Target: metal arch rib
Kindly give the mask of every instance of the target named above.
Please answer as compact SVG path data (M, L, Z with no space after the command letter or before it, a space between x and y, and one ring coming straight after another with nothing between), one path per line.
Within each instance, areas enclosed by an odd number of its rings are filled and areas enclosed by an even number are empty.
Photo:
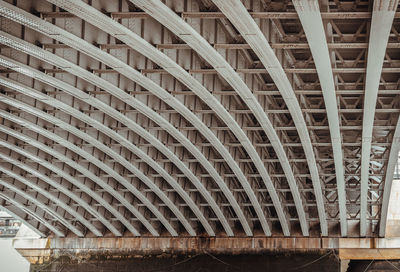
M340 131L339 115L337 101L335 91L335 87L328 47L326 39L324 27L319 7L318 1L296 0L292 0L306 35L313 57L317 70L327 113L328 122L331 138L333 153L335 167L338 196L340 220L341 232L341 236L347 236L347 219L346 198L344 172L343 162L342 139ZM325 211L321 209L320 213L324 212L325 227L327 228L326 222ZM319 189L320 199L323 206L322 193ZM318 179L319 188L321 186Z
M64 82L29 67L6 57L0 55L0 62L11 69L24 73L28 76L35 75L35 78L44 82L56 88L61 89L73 96L78 98L95 107L101 110L115 119L121 122L136 133L150 142L157 148L165 153L170 155L171 160L178 161L179 163L184 165L173 153L156 138L147 131L127 117L108 105L92 97L80 90L69 85ZM213 205L219 208L209 193L201 183L188 168L186 168L190 173L192 180L197 181L197 188L204 191L205 196L209 195L209 202L211 206ZM107 169L110 174L121 183L130 186L129 182L128 182L105 164L103 169ZM214 232L203 214L197 214L204 227L208 230L209 235L213 236ZM169 222L161 218L162 214L158 213L158 216L168 229ZM123 199L121 198L127 207L132 206ZM144 218L137 214L137 216L142 218L144 222L148 221ZM141 200L145 202L149 200L142 197ZM154 211L156 216L158 211L150 208L150 210ZM79 130L74 130L78 133L83 135ZM147 228L152 228L151 225L147 224ZM116 198L120 197L115 191ZM135 189L138 196L140 192ZM103 82L104 84L102 88L107 84ZM102 164L100 161L96 164ZM99 80L98 84L103 81ZM7 82L3 82L3 84L7 84ZM133 98L125 98L131 100ZM154 228L152 233L155 233ZM83 74L85 71L81 71ZM166 150L170 153L164 151Z
M118 96L121 100L126 102L128 100L132 98L121 90L108 82L77 66L59 57L33 45L23 41L8 34L0 31L0 42L8 45L40 59L62 68L95 84L106 90L111 90L110 92ZM178 190L177 190L180 194L188 203L196 215L198 215L200 219L203 223L207 221L203 215L202 216L200 210L190 198L186 192L182 189L172 177L163 170L161 173L166 176L167 181L171 181ZM229 192L228 197L232 203L235 202L240 212L240 208L237 203L228 187L220 180L219 184L225 192ZM181 222L187 227L188 231L191 235L195 235L195 233L183 215L177 217L185 221ZM214 139L218 139L200 120L196 117L199 122L213 135ZM152 165L157 166L158 170L162 169L158 164L153 161ZM161 195L164 194L157 188L155 192ZM230 229L226 229L229 235L233 235L233 233ZM203 155L197 155L202 157L202 161L206 161ZM191 150L196 149L191 143ZM168 93L157 85L159 90L160 88L166 93ZM149 161L150 157L147 156L146 160ZM108 130L109 135L113 130ZM130 163L126 162L125 165L131 165ZM201 154L196 148L197 154ZM112 133L114 136L118 133ZM92 126L92 122L88 123ZM244 216L242 212L242 216L244 220ZM194 117L194 114L189 111ZM174 127L175 133L177 131ZM182 134L180 138L184 137ZM76 94L78 92L72 92ZM137 147L136 150L140 150ZM223 145L219 142L221 146Z
M98 129L115 140L119 142L130 150L136 155L155 168L171 185L174 188L181 194L183 199L187 201L188 205L196 205L190 197L176 181L166 171L144 152L126 139L111 129L94 119L52 97L46 95L40 92L0 76L0 85L7 81L5 86L13 87L13 89L44 103L60 109L66 113ZM136 173L139 177L143 178L143 182L157 194L167 205L181 221L190 235L195 235L195 232L187 220L172 201L147 177L143 177L143 173ZM135 173L139 170L127 161L121 156L104 145L99 145L99 149L114 158L132 172ZM55 124L59 124L59 120L52 118L49 116L45 118L51 118ZM93 137L90 142L96 141ZM71 133L77 133L74 129ZM77 134L79 138L82 134ZM35 115L39 115L38 111ZM11 86L7 83L13 84Z
M277 155L287 179L295 202L302 229L303 235L307 236L309 235L307 222L303 206L298 203L301 203L300 194L295 181L292 170L285 152L278 136L271 122L256 98L248 87L223 57L197 32L170 9L160 1L155 1L129 0L142 9L184 41L203 58L216 69L219 74L230 84L243 100L254 115L260 124L270 141ZM263 177L264 182L269 192L281 223L284 234L289 236L290 232L288 225L287 219L281 203L267 171L264 165L260 165L257 158L255 163L259 172ZM266 226L261 222L266 232ZM254 153L250 155L253 159Z
M59 126L80 138L92 144L111 157L120 163L133 173L158 195L163 202L170 208L185 227L190 235L195 235L195 232L187 220L172 201L146 176L138 169L117 153L98 141L96 139L85 134L64 122L62 122L53 116L44 113L36 109L10 99L0 95L0 101L7 103L16 105L16 103L34 115L47 121ZM21 87L21 89L16 91L24 90L23 94L34 98L42 102L61 109L68 114L95 127L100 127L101 123L93 119L73 108L49 96L44 95L41 93L28 88ZM133 185L129 184L125 184L128 189L133 190ZM149 160L153 160L142 151L141 151ZM3 78L0 77L0 85L2 84ZM174 231L171 232L175 236L178 234ZM103 128L103 131L107 132L109 131ZM39 148L43 151L43 145ZM121 135L120 138L124 139ZM119 136L115 139L118 140ZM178 184L181 190L183 190Z
M134 43L130 43L132 48L136 48L136 45L145 46L144 50L137 50L143 52L156 63L167 70L197 95L225 122L242 144L246 151L254 158L258 156L248 137L234 119L214 96L200 83L176 63L155 48L151 48L145 40L138 38L139 40ZM13 6L6 6L16 13L34 24L24 24L42 33L47 34L43 29L47 29L53 33L58 33L51 37L106 64L125 76L134 80L138 79L142 85L149 80L145 77L141 77L134 69L118 59L69 33L55 26L37 18ZM229 152L220 142L210 130L207 131L201 127L208 129L200 120L198 128L209 141L211 143L215 143L215 148L220 152L234 172L256 210L261 214L261 207L252 189L240 168L231 156ZM155 87L146 87L148 90L168 104L183 115L196 126L196 116L186 109L184 105L179 102L175 104L175 98L164 90ZM235 202L229 189L223 183L221 187L239 218L247 235L252 235L251 230L239 206ZM259 156L256 165L259 167L263 167ZM0 11L6 17L7 15L6 11ZM14 17L10 16L11 20Z
M366 236L367 228L367 224L366 219L368 211L367 205L369 182L369 171L371 148L372 137L376 104L380 80L384 58L393 20L398 4L398 0L389 1L383 0L375 0L373 6L372 18L370 32L368 52L365 89L364 100L362 139L361 170L361 181L360 236Z
M85 175L85 176L94 181L109 192L114 197L119 201L139 219L146 228L155 236L159 236L158 232L154 229L144 216L128 201L120 194L109 185L97 177L92 173L75 163L74 168ZM37 109L17 100L2 96L1 95L0 101L24 109L24 110L56 125L68 131L74 131L74 134L80 134L80 138L91 143L95 146L100 142L96 142L95 138L87 137L77 129L70 125L58 119L46 114L42 113ZM56 141L62 145L83 157L109 174L114 178L118 178L118 176L110 171L111 168L94 157L61 137L49 132L46 133L46 130L27 121L25 121L25 125L30 127L29 129L34 130L46 137ZM57 169L50 164L46 164L46 167L67 179L72 177L62 173L62 171ZM139 235L138 231L132 226L127 225L127 229L132 229L131 232L136 235ZM131 192L136 196L135 191ZM128 184L128 181L124 182ZM125 218L124 221L128 221ZM171 234L175 234L173 231ZM157 213L155 213L156 217ZM166 226L167 230L168 226Z
M386 226L388 213L388 209L394 173L396 164L398 163L398 158L400 150L400 118L398 118L396 128L394 133L388 161L385 175L383 195L383 199L381 211L379 230L379 236L384 237L386 232Z
M64 30L37 18L17 8L12 6L12 10L17 10L24 16L37 22L44 28L53 30L58 34L51 37L76 49L113 68L117 71L141 85L148 90L161 99L181 114L197 128L201 132L223 157L236 175L247 192L252 189L247 184L247 180L242 171L229 152L221 142L204 123L183 104L168 92L140 73L122 61L79 38L69 33ZM252 236L252 232L248 223L241 209L234 196L227 186L218 178L219 182L218 184L236 213L242 225L245 232L248 236ZM202 86L195 89L197 94L205 100L209 100L206 104L214 104L219 107L219 111L223 112L229 121L226 123L235 123L235 121L226 111L213 96L208 93L208 90L192 78L195 82L190 86ZM34 51L30 51L30 54L36 57L40 57ZM40 27L34 29L45 34ZM49 57L46 62L55 58L58 56L52 55L55 57ZM8 46L15 47L16 43L12 43ZM61 62L57 61L53 64L57 66ZM22 51L25 47L16 48ZM2 41L5 37L2 32ZM194 213L199 215L199 210ZM247 137L242 133L243 136L238 138ZM32 27L32 25L27 24L27 26ZM51 54L44 50L42 51ZM185 73L191 78L189 74ZM240 128L237 124L236 127Z
M267 188L270 194L281 223L284 234L289 235L290 233L283 209L275 190L262 162L250 141L232 117L228 117L225 110L221 107L219 102L212 96L201 95L199 90L206 90L204 87L191 77L188 74L185 70L141 38L128 29L99 12L95 9L81 2L68 1L68 5L51 0L55 3L59 5L87 21L99 27L124 42L129 46L136 50L162 67L191 89L208 104L212 106L213 110L222 118L242 144L251 157L260 173ZM247 182L242 184L252 203L259 218L265 234L270 235L270 230L264 214L260 205L253 191ZM79 8L72 9L72 7L78 5Z
M17 187L10 184L0 179L0 185L2 185L6 187L10 190L28 200L33 203L38 207L45 211L71 231L75 234L80 237L82 237L85 235L80 230L69 222L55 211L51 209L47 206ZM4 168L0 167L0 171L6 170ZM4 173L9 173L9 171L8 171Z
M31 172L47 183L56 188L61 192L69 197L83 207L107 227L115 236L122 236L122 234L106 219L80 198L67 189L43 175L42 175L29 168L29 172ZM64 172L58 168L54 167L52 164L42 160L41 164L45 167L64 178L72 184L79 188L102 205L119 219L122 218L114 208L110 205L100 196L96 194L88 187ZM29 143L34 146L59 159L64 161L69 165L84 174L89 172L78 164L60 153L45 145L33 139L1 126L0 131L6 133ZM48 134L41 127L37 126L4 111L0 111L0 115L4 118L20 124L38 133L46 136ZM139 235L133 226L128 225L127 228L133 233L138 236ZM99 236L103 235L96 230L95 234ZM27 171L28 167L23 169ZM4 99L3 102L7 102ZM54 137L50 139L54 140ZM36 175L40 174L40 176Z
M2 210L4 211L13 217L19 220L20 221L27 227L35 233L40 237L46 237L46 235L42 232L40 231L36 228L30 223L19 215L7 208L3 206L0 206L0 210ZM24 212L26 213L23 209L22 212Z
M89 136L65 122L62 121L48 114L46 114L37 109L26 104L13 99L9 99L5 96L1 96L0 101L7 103L16 107L20 107L27 112L56 125L76 135L85 141L97 147L104 146L100 149L104 150L105 146L94 138ZM89 155L89 157L86 152L80 152L79 155L83 156L104 171L110 174L114 178L115 178L145 204L165 226L168 231L174 236L178 235L166 219L144 195L126 180L111 171L111 168L100 161ZM140 221L145 219L133 205L130 204L119 194L114 197L127 207ZM152 227L148 221L143 221L142 223L153 235L158 236L158 232ZM135 169L134 172L139 178L143 180L148 179L145 175L132 165L130 170ZM93 180L95 177L93 174L87 177ZM111 194L114 195L116 191L107 191ZM108 190L112 188L111 186L107 186ZM109 152L107 153L118 154L115 152Z
M34 183L26 179L21 176L14 173L0 166L0 171L6 173L7 175L32 188L50 200L57 204L66 211L73 216L84 225L97 236L102 236L102 234L96 227L80 214L60 200L45 190L44 190ZM34 160L38 160L38 158L22 149L10 144L0 140L0 145L26 156L30 156ZM76 235L84 237L84 234L78 230L68 222L67 223L66 227L67 227L71 230L75 228L77 230L73 231ZM0 131L7 133L6 127L1 125L0 127Z
M135 228L114 208L109 204L100 196L95 193L88 187L65 173L48 162L45 167L56 173L70 182L94 199L107 209L133 233L137 236L139 235ZM122 236L122 234L106 219L80 198L50 179L46 176L41 174L36 171L21 164L19 167L33 174L52 186L56 188L82 206L98 219L101 222L116 236ZM0 109L0 116L13 122L17 123L22 126L24 126L42 135L51 137L48 131L43 129L40 127L28 122L21 118L15 116ZM64 159L66 163L71 163L72 167L78 169L80 166L61 154L52 152L52 155L58 155L58 158ZM44 144L42 147L46 147ZM87 170L82 170L88 172Z
M67 162L71 163L70 166L76 168L74 167L78 165L70 159L55 151L47 145L43 144L36 140L14 130L12 130L8 127L0 125L0 132L10 135L35 147L61 160L67 158ZM95 210L93 209L85 202L79 197L50 179L51 183L48 184L56 188L61 192L73 200L85 209L96 218L106 226L113 225L109 222L101 215ZM87 194L92 197L90 189L88 187L76 180L67 176L65 176L67 180ZM76 216L85 226L97 236L103 236L101 232L89 224L90 225L85 224L85 221ZM60 171L51 164L46 162L47 161L42 160L42 165L56 173L60 173ZM25 181L19 180L22 182L31 187L35 189L38 186L33 183L26 180ZM111 228L111 231L119 233L115 228ZM20 176L12 176L16 179L21 178ZM46 193L46 191L41 191L37 189L42 194ZM34 155L32 159L39 160ZM2 117L6 118L3 114ZM29 153L27 153L30 157Z
M216 170L198 149L179 131L168 122L145 105L127 94L123 91L106 81L79 67L42 49L38 48L28 53L42 59L44 54L49 57L46 61L58 66L63 62L62 68L98 86L99 86L138 110L157 123L184 145L198 160L214 179L225 195L239 217L247 235L253 235L245 217L232 193ZM233 159L228 150L224 147L220 141L204 124L201 120L165 90L135 70L115 58L110 59L110 55L104 56L104 52L97 48L57 27L42 21L46 28L67 37L51 36L82 51L80 45L87 50L84 51L102 61L104 57L110 61L108 64L112 67L119 67L118 70L124 73L127 77L132 78L147 89L153 92L165 102L171 104L188 118L188 120L201 127L201 131L210 139L210 143L215 144L218 151L227 158L227 162L236 167L236 171L242 174L238 176L245 177L238 165L235 164ZM233 233L227 220L211 195L201 183L179 159L175 156L173 160L188 177L199 190L203 196L210 204L220 221L228 235L232 237ZM208 222L198 209L195 213L209 234L214 236L214 232ZM14 10L19 10L16 7L5 5ZM35 17L28 19L43 21ZM171 156L174 154L164 148ZM164 147L157 138L160 147ZM146 131L141 128L143 133ZM157 139L153 137L152 141Z
M241 34L259 58L278 88L289 110L299 135L307 160L317 203L319 217L322 235L324 236L328 235L328 230L324 205L321 187L315 156L305 121L298 101L291 85L280 63L265 37L240 0L212 0L216 6L220 9ZM289 185L291 189L303 232L308 234L308 226L301 199L292 170L288 166L284 170L287 177ZM286 155L282 152L280 159L282 161L287 161Z
M51 115L46 114L35 108L13 99L10 99L4 96L0 96L0 101L19 107L23 107L28 112L36 116L63 128L65 130L90 143L100 150L116 160L139 178L160 197L182 222L182 223L187 229L190 235L195 235L195 232L187 220L172 201L146 176L142 172L120 155L105 145L101 143L96 139ZM6 78L0 76L0 85L3 85L13 89L25 95L30 96L42 102L61 109L68 114L95 127L99 127L106 132L113 131L110 129L104 129L106 126L101 127L101 123L93 119L73 108L49 96L43 94L37 91ZM131 191L137 193L137 189L127 181L122 184ZM170 230L172 235L177 236L177 234L173 229ZM122 136L115 138L115 140L124 139ZM149 160L152 159L146 155ZM180 190L184 190L181 187ZM166 227L168 230L168 225Z
M14 199L1 192L0 193L0 198L1 198L9 202L16 207L21 210L28 214L40 223L47 227L50 230L57 236L59 237L63 237L66 235L65 234L53 226L50 223L39 216L35 214L36 213L32 211Z

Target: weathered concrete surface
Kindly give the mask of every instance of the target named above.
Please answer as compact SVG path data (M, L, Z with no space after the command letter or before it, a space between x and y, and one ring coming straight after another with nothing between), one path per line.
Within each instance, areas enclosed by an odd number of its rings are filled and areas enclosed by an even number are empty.
M145 257L116 260L99 259L86 261L78 263L66 257L54 261L49 264L31 265L31 272L57 271L68 272L76 271L95 272L129 272L133 271L150 272L167 272L171 271L178 272L215 272L223 272L228 271L239 272L243 271L250 272L282 271L329 272L337 272L339 268L339 261L331 251L318 253L314 252L300 253L274 253L256 254L226 255L205 253L198 255L170 255Z
M245 237L241 238L179 237L140 237L135 238L58 238L14 240L14 247L33 264L45 263L64 256L75 259L79 262L94 259L129 259L133 257L186 255L207 254L219 254L234 255L253 254L284 253L288 254L310 252L321 254L328 251L337 250L339 259L400 259L400 238L385 239L381 238L297 238Z

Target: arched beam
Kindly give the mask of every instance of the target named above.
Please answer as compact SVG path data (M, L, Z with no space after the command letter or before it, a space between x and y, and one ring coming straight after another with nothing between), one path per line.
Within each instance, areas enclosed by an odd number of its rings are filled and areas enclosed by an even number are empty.
M121 194L112 187L92 173L84 168L79 166L78 164L74 164L74 168L98 184L102 187L136 216L143 225L155 236L159 236L158 233L146 218ZM109 166L103 163L99 160L82 149L74 145L61 137L42 128L26 120L24 122L26 127L37 132L42 135L57 142L81 156L83 157L110 175L114 178L119 178L116 174L112 173ZM52 123L68 131L74 131L74 134L79 134L80 130L75 128L67 123L60 120L49 115L42 113L37 109L17 100L9 98L5 96L1 96L0 101L22 109L27 112ZM71 179L71 176L62 173L62 171L57 169L50 164L46 164L46 167L57 173L57 174L66 178ZM81 134L80 138L94 145L100 144L95 138L89 137L85 138L85 134ZM138 196L136 188L131 188L134 186L130 186L126 188L131 191L133 195L137 197L141 200ZM136 235L140 235L138 231L129 223L127 227L132 230L132 233ZM161 222L165 223L166 219L160 219ZM171 231L175 237L177 232ZM127 180L123 185L126 186L128 182ZM67 164L70 160L64 160ZM157 216L159 212L155 212L155 216ZM149 210L154 211L149 206ZM45 162L40 162L44 165ZM147 198L146 201L150 202ZM122 181L117 180L121 183ZM168 230L168 225L166 227Z
M34 204L38 207L45 211L49 214L55 219L57 220L68 229L73 232L73 233L79 237L83 237L84 233L65 219L62 215L60 215L49 207L40 201L30 195L19 188L5 181L0 179L0 185L2 185L7 188L14 193L15 193L21 196ZM0 167L0 171L2 171L7 174L11 172L6 169L2 167Z
M30 223L21 216L12 211L6 207L0 205L0 210L2 210L5 212L18 220L28 228L35 233L40 237L46 237L46 235L42 232L36 228ZM3 199L6 201L8 200ZM26 213L27 212L23 211L24 212Z
M214 179L225 195L237 214L247 235L252 235L251 230L243 213L234 196L224 181L212 165L198 149L191 143L189 139L167 121L138 100L134 98L105 80L45 50L36 47L32 49L32 45L24 43L30 49L29 54L44 60L86 80L95 85L99 86L126 103L140 111L162 127L181 143L187 150L193 154ZM108 60L107 65L111 65L111 67L119 67L118 70L129 78L137 82L145 88L151 91L161 99L166 102L172 105L199 129L216 148L225 157L227 162L236 169L236 172L241 172L241 177L245 177L238 165L237 165L229 152L220 141L199 118L165 90L143 75L128 65L105 53L101 50L74 36L59 28L48 23L44 22L47 28L52 29L64 37L61 41L79 48L84 51L102 61ZM233 232L228 222L222 212L216 204L211 195L193 174L189 174L188 178L193 182L203 196L210 204L220 221L228 235L232 236ZM214 235L210 226L204 216L199 217L200 210L195 210L195 214L198 216L204 227L210 235ZM187 173L191 172L176 157L173 161L178 163L178 167L184 167L183 172ZM20 50L27 50L24 46L17 48Z
M157 49L154 51L155 48L131 31L95 9L81 2L75 1L68 1L68 3L64 3L57 1L49 1L68 10L92 24L93 24L114 36L142 54L159 64L178 79L182 79L182 68L179 69L175 63L173 68L165 64L172 64L169 58L162 54L161 57ZM281 222L284 234L289 235L289 230L287 220L275 189L269 176L259 158L258 153L249 153L250 157L254 161L256 166L260 173L273 201L276 211ZM270 228L263 211L253 193L250 198L259 218L265 234L270 235ZM244 84L244 88L249 89L239 77L240 82ZM235 73L234 73L237 78L239 76ZM90 13L90 17L86 15Z
M96 227L80 214L66 204L58 198L54 196L36 184L21 176L0 166L0 171L4 172L9 176L22 183L29 187L33 188L36 191L41 194L48 199L58 205L63 209L73 216L97 236L102 236L102 234ZM19 148L16 146L6 142L0 140L0 145L16 152L25 156L25 157L29 157L34 160L40 160L36 156L29 153L23 149ZM80 230L72 231L79 236L85 236ZM67 221L68 225L66 225L70 230L74 229L75 227L70 228L71 223L70 225ZM5 127L1 125L0 128L2 132ZM78 235L77 232L81 232L81 235Z
M96 139L53 116L45 113L40 110L18 101L4 96L0 96L0 101L1 101L14 106L23 108L27 112L60 127L81 139L89 143L114 159L133 173L145 184L155 192L160 198L176 215L182 222L183 225L188 228L188 232L192 235L196 235L194 231L187 220L171 200L142 172L120 155ZM98 122L75 109L67 106L63 103L56 100L39 92L29 88L9 79L7 83L4 82L4 78L0 76L0 85L12 84L14 87L13 89L18 91L25 95L30 96L42 102L55 107L60 104L64 105L64 112L80 120L88 122L92 121L97 124ZM128 182L121 183L136 196L139 191L132 184ZM176 232L169 224L165 227L170 231L173 236L177 236ZM149 204L147 198L145 204ZM143 200L144 196L138 199ZM18 86L20 88L14 88Z
M306 156L313 185L318 211L322 235L328 235L328 229L321 187L315 156L310 138L304 118L299 104L291 84L286 75L279 61L264 35L254 20L241 2L240 0L212 0L215 4L224 14L237 29L261 61L276 85L283 98L292 117L298 133ZM292 192L302 228L303 234L308 232L308 225L301 198L296 186L296 181L293 174L288 167L285 173L288 178L288 182Z
M122 236L122 234L104 217L81 198L51 179L41 174L38 178L39 178L50 185L57 189L68 197L70 198L81 206L107 227L115 236ZM73 168L78 165L77 163L51 148L46 145L41 143L36 140L0 124L0 132L7 134L26 142L35 147L65 162ZM108 210L109 204L101 197L96 195L89 187L64 172L50 163L44 160L40 160L42 166L59 175L97 201ZM0 111L0 115L3 118L8 119L14 122L23 122L22 118L17 119L12 115L3 111ZM103 236L101 232L95 229L88 227L96 236ZM114 213L116 209L111 209L109 213ZM38 161L37 157L30 158ZM28 169L31 171L35 173L33 169ZM18 177L12 176L16 178Z
M319 7L318 0L311 1L305 0L292 0L302 25L308 41L317 70L327 113L328 122L332 145L336 177L339 207L339 211L341 231L341 236L347 236L347 217L346 198L344 174L342 143L342 139L340 129L339 115L332 68L325 31Z
M1 192L0 193L0 198L1 198L9 202L17 208L23 211L27 214L28 214L32 217L37 221L45 226L57 236L59 237L63 237L66 235L65 234L56 228L49 222L45 220L38 215L33 211L32 211L14 199Z
M400 148L400 118L398 118L396 128L394 133L391 147L387 164L385 176L384 181L383 199L381 211L379 230L379 236L384 237L386 232L386 226L388 214L388 210L389 204L392 185L394 174L396 164L397 166L399 156Z
M164 4L159 1L148 0L144 1L140 0L129 0L134 4L138 6L184 41L213 67L233 88L240 96L256 118L260 124L271 143L275 151L285 175L295 202L303 235L308 236L309 232L304 209L293 172L279 137L264 110L250 89L224 58L198 33L188 24L174 12ZM284 211L278 211L278 216L280 219L284 234L289 236L290 230L285 227L287 218L284 218ZM272 182L264 167L265 172L264 175L266 184ZM271 188L270 194L274 192L276 188ZM279 198L275 200L279 203Z
M21 63L15 61L4 56L0 56L0 63L10 68L23 73L28 76L34 75L35 78L55 88L60 89L77 98L99 109L110 116L124 124L130 129L151 143L161 151L166 154L170 155L171 160L178 161L180 165L184 165L170 150L154 136L135 122L107 104L68 84L62 81L47 75L39 71ZM196 187L201 191L214 209L216 213L223 217L222 212L211 195L197 177L185 166L184 166L185 174L188 173ZM215 235L209 223L201 212L200 214L196 214L206 230L211 236ZM104 166L111 175L122 184L126 184L123 186L130 186L129 182L119 175L112 169L110 167ZM97 84L103 83L104 85L100 88L104 89L109 83L97 78ZM168 227L169 222L163 219L159 221L164 223L167 228L172 232L172 227ZM151 209L160 219L163 217L155 208ZM90 76L92 74L83 69L79 71L84 75ZM151 109L144 105L142 109L155 114ZM126 100L133 100L133 98L128 96L121 100L130 103ZM140 199L149 205L153 204L148 203L146 197L141 197ZM140 192L132 187L134 194L140 196ZM165 122L163 123L159 122L161 127L169 126ZM75 66L71 63L70 63L71 69ZM120 197L118 193L114 191L117 196ZM143 216L143 222L147 221ZM8 83L3 81L3 85ZM148 228L153 228L148 224ZM77 132L82 134L78 129Z
M184 190L165 170L144 152L116 132L102 124L102 123L90 117L76 109L52 97L18 83L9 79L0 76L0 85L3 85L30 97L56 108L60 109L66 113L92 126L126 147L136 155L141 158L147 163L159 171L160 175L164 177L171 185L175 189L179 192L183 199L186 200L189 206L195 206L195 204L188 194ZM148 177L143 178L143 174L137 173L137 176L142 177L142 181L160 197L181 221L182 224L187 230L190 235L195 235L195 232L192 227L176 206ZM105 145L102 144L97 146L100 150L116 160L132 172L135 173L139 170L130 163L124 158ZM59 124L59 120L52 116L47 115L46 120L50 119L52 123ZM38 110L35 115L42 117L45 115ZM85 138L91 142L97 142L97 140L93 138ZM75 136L80 137L85 133L81 132ZM75 130L70 130L71 133L75 133Z
M46 183L53 187L58 189L62 193L78 204L84 209L107 227L112 225L107 219L95 210L87 203L80 197L75 195L75 194L63 186L56 182L51 179L47 179L52 183ZM11 136L22 141L26 142L42 151L47 153L61 160L67 157L55 151L47 145L43 144L36 140L23 134L9 128L9 127L0 124L0 132ZM47 195L49 193L43 190L37 185L20 176L11 175L14 179L18 179L19 181L24 183L28 186L33 188L50 199ZM93 198L92 193L89 187L81 183L78 180L62 175L68 178L67 180L72 184L79 188ZM78 215L75 215L77 219L83 223L91 231L97 236L103 236L102 232L95 228L91 223L87 225ZM56 174L61 171L56 169L52 164L42 160L42 165L46 168L51 170L55 170ZM113 233L115 232L121 235L119 231L113 227L110 229ZM38 158L34 155L32 159L38 160ZM62 208L66 209L65 207L60 204ZM31 156L28 152L27 155Z
M132 48L144 54L153 61L165 69L203 100L221 119L231 130L255 163L257 168L264 168L263 164L250 140L246 134L236 121L218 100L200 83L190 75L187 71L161 52L148 44L144 39L129 32L135 40L129 43ZM136 75L135 70L125 63L107 53L79 38L14 6L4 3L4 9L0 11L2 15L26 25L41 33L48 35L49 32L58 34L50 37L55 39L103 63L129 78L135 79ZM233 159L228 159L227 162L243 187L258 215L263 214L261 206L254 192L249 183L237 164ZM151 86L143 85L151 92L183 115L182 108L179 104L174 105L172 97L167 93L160 91ZM222 144L218 145L219 141L214 139L211 134L205 133L200 126L198 128L209 141L218 144L214 146L224 158L228 158L229 154ZM247 235L252 235L246 219L241 214L240 207L233 202L231 204L238 216L242 224ZM231 191L228 188L221 187L228 199L232 198L227 194ZM190 121L195 119L188 114L184 117ZM147 81L141 77L137 79L142 83ZM111 20L110 25L116 23ZM259 172L263 175L263 171ZM0 6L3 5L0 1Z
M71 72L75 75L83 78L105 90L109 90L114 95L118 96L122 101L126 102L132 98L120 89L116 87L108 82L76 65L61 58L56 55L49 52L6 33L0 31L0 43L3 43L11 47L50 63L61 68ZM232 193L213 168L214 177L218 175L218 183L232 205L234 207L239 208L239 214L242 218L242 221L246 222L245 218ZM216 136L191 112L182 104L179 104L184 108L185 108L190 112L189 119L201 124L204 129L210 137L211 142L224 149L229 155L229 159L234 162L232 157ZM208 161L193 144L187 144L191 142L186 139L184 143L189 147L189 151L194 151L194 156L199 158L204 162ZM144 87L148 88L153 87L152 89L162 91L161 95L159 94L164 101L169 99L171 95L166 91L154 83ZM178 139L186 138L179 131L170 125L166 125L164 121L163 125L170 127L169 128L173 135L179 135ZM196 215L201 215L201 211L196 206L193 201L189 202L188 203ZM187 193L182 188L178 190L182 196L183 194L185 201L189 199ZM233 232L225 225L228 235L233 235ZM194 236L194 231L188 229L190 234ZM158 165L158 169L162 168L157 163L153 163L153 165ZM210 166L211 164L207 162L206 166ZM203 215L203 222L207 221L206 220ZM152 82L151 80L141 75L143 77ZM114 136L119 134L113 133ZM227 220L223 222L227 224ZM237 168L241 171L238 165ZM166 180L171 180L171 177ZM203 193L205 190L203 187ZM183 219L185 217L179 217ZM207 195L205 197L207 200Z
M367 64L364 103L362 138L361 170L360 221L360 236L366 236L367 232L367 214L369 214L368 207L369 174L370 166L371 144L372 140L375 111L381 75L384 58L389 37L395 13L398 6L398 0L386 1L388 0L375 0L373 4L373 9L369 40Z
M63 171L55 167L49 162L45 167L56 173L80 189L102 205L106 209L125 225L134 235L139 236L140 234L122 214L113 207L99 195L94 192L84 184L78 181ZM110 222L89 206L89 204L84 202L78 197L70 192L65 188L58 186L60 185L49 178L33 169L21 164L20 167L34 175L54 187L58 188L63 193L67 195L82 206L97 218L116 236L122 236L121 232L116 229ZM52 140L68 146L70 143L64 139L46 130L41 127L27 121L0 109L0 116L11 121L27 128ZM71 166L84 174L90 178L93 174L70 159L64 156L58 156L58 158ZM93 178L98 179L94 177Z

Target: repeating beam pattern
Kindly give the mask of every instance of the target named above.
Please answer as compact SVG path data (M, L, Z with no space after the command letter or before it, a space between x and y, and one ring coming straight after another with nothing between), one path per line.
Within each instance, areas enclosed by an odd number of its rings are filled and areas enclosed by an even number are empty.
M206 0L148 1L136 0L90 1L70 0L0 1L0 142L0 205L24 222L41 236L213 236L384 236L393 169L399 150L399 133L400 15L397 1L337 0L312 1L294 0Z

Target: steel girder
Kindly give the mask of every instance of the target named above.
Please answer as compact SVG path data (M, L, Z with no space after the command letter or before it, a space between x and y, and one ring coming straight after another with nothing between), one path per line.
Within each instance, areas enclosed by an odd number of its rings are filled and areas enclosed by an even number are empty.
M293 119L301 140L302 146L307 159L317 202L319 216L322 235L324 236L328 235L328 229L326 219L324 203L322 196L321 185L318 173L315 157L307 127L298 102L291 85L280 63L265 37L258 26L251 17L243 5L240 1L217 1L214 2L218 7L227 17L239 31L251 48L257 55L260 59L268 73L274 81L284 100ZM296 186L296 181L290 168L284 169L295 200L296 207L300 220L304 236L308 234L308 225L301 198ZM284 162L284 157L281 158Z
M368 209L368 193L370 174L370 166L371 144L372 140L375 111L384 57L395 13L398 6L398 1L384 1L376 0L373 5L372 19L369 42L365 88L363 122L361 160L361 182L360 227L360 236L365 236L367 231L367 224L366 220L367 216L370 212Z
M331 62L328 49L324 27L320 13L320 9L317 1L313 1L293 0L295 7L304 30L312 53L321 84L322 91L324 98L333 150L333 154L335 165L336 178L340 216L341 236L347 236L347 222L346 199L343 162L342 143L342 139L340 131L340 126L338 108Z
M398 118L397 125L393 136L392 143L390 150L389 159L387 162L387 167L386 172L384 178L384 182L383 197L381 211L379 227L379 236L384 237L386 232L386 226L388 215L388 209L389 205L390 195L395 167L398 163L399 154L400 150L400 118Z

